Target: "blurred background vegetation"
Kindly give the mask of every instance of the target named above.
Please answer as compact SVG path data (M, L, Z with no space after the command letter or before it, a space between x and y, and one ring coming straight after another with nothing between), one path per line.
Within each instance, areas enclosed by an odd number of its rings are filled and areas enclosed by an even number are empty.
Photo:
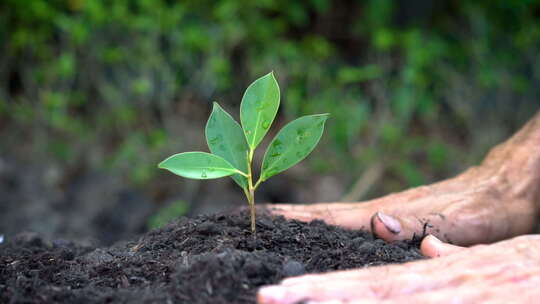
M0 202L3 214L27 209L54 210L57 225L44 230L56 233L77 230L57 223L66 222L63 210L93 218L92 224L105 227L98 239L129 224L110 223L141 206L143 213L128 230L141 231L148 225L154 227L169 219L169 215L211 212L245 204L242 195L231 180L192 182L157 170L156 164L170 154L190 150L206 150L203 129L213 101L217 101L236 117L243 92L250 82L273 69L282 89L282 106L273 130L300 115L328 112L332 115L321 144L306 161L260 188L259 202L299 202L362 200L449 177L479 162L488 149L514 132L540 108L540 1L528 0L461 1L323 0L289 1L193 0L5 0L0 3L0 158L1 193L11 193ZM91 210L91 205L101 209L114 204L114 216ZM35 216L18 218L36 230ZM25 189L22 175L37 171ZM81 190L101 196L81 200ZM119 205L107 201L121 196L125 202ZM57 199L43 201L53 193ZM4 224L0 232L11 229Z

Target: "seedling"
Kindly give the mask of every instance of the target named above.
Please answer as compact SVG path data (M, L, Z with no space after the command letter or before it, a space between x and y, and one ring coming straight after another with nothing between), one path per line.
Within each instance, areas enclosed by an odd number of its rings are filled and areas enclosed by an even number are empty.
M229 176L242 188L247 198L251 214L251 232L256 233L255 191L261 183L273 176L295 165L307 156L314 148L320 140L328 114L321 114L304 116L292 121L282 128L271 142L264 156L259 179L254 183L252 164L254 152L260 143L270 127L277 113L280 101L280 93L278 84L272 72L254 81L246 90L240 104L240 116L241 126L223 109L215 102L205 130L206 139L211 153L201 152L186 152L173 155L161 162L158 166L180 176L195 179L211 179Z

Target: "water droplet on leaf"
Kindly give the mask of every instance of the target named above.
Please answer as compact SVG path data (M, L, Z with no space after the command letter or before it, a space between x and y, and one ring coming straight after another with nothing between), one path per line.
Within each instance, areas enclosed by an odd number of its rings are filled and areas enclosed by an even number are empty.
M263 102L256 107L256 111L260 111L259 112L261 111L269 105L267 102Z
M207 175L206 170L203 170L201 174L201 178L207 178Z
M222 137L223 136L219 135L215 137L214 137L209 140L209 143L213 145L217 144L220 140L221 142Z
M282 145L282 142L278 140L275 140L272 144L272 148L277 152L278 152L283 149Z

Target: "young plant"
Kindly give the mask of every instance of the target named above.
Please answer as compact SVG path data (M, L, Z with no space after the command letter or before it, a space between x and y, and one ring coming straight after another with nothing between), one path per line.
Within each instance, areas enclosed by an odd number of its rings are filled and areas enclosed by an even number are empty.
M259 179L254 183L252 164L254 152L260 143L270 127L277 113L280 101L280 93L278 84L272 72L255 81L247 88L241 101L240 112L241 127L223 108L214 102L212 112L207 122L205 132L207 143L212 154L204 152L186 152L173 155L161 162L157 167L169 170L173 173L187 178L198 179L211 179L229 176L242 188L247 198L251 213L251 232L256 233L255 191L261 183L273 176L295 165L307 156L314 148L320 140L328 114L322 114L303 116L289 123L281 129L271 142L264 156Z

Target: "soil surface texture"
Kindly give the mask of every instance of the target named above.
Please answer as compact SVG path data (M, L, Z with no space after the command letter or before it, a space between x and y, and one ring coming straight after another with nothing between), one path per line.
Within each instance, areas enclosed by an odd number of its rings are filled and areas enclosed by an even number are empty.
M22 233L0 245L0 303L255 303L255 293L260 286L279 282L285 277L336 270L405 262L423 258L418 250L419 240L414 240L389 244L373 237L365 231L353 231L327 225L321 221L306 223L260 214L257 220L257 236L253 237L249 229L249 214L243 211L235 214L201 216L192 219L181 218L160 229L151 231L135 240L117 243L110 247L96 248L90 244L82 244L64 240L47 240L35 233Z

